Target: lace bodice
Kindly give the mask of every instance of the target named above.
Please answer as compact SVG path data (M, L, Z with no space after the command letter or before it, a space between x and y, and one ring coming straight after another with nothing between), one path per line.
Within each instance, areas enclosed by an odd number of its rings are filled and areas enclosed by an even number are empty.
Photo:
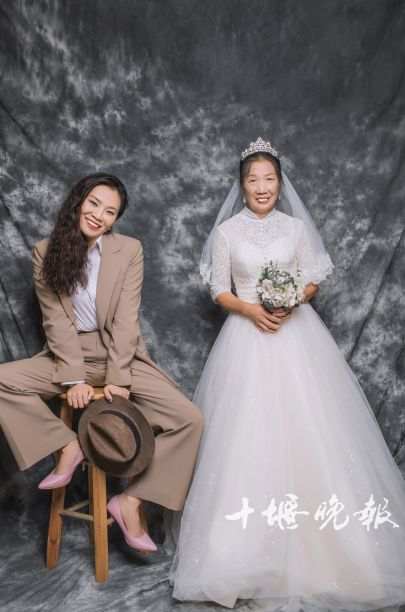
M215 233L213 245L212 272L210 289L213 300L221 293L231 291L233 281L237 296L250 303L258 303L256 288L262 265L271 260L281 266L295 276L299 266L305 284L312 282L317 284L326 278L332 271L333 265L328 255L320 258L313 252L307 236L304 222L274 209L264 218L258 217L246 206L242 211L218 226Z

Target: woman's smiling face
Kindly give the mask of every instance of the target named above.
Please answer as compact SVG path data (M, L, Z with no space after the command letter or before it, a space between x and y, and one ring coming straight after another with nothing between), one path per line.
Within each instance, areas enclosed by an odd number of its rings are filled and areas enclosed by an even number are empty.
M80 229L91 246L101 235L110 230L117 218L121 204L120 195L116 190L106 185L101 184L92 189L81 204L80 215Z
M280 192L280 182L274 167L272 163L267 160L261 159L252 162L247 173L244 177L242 186L246 200L246 204L258 217L264 217L272 210L276 203Z

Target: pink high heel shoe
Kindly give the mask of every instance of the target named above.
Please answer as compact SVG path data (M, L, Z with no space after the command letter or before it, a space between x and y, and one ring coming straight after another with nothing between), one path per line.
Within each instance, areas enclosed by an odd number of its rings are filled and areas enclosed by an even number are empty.
M69 470L62 474L55 474L55 469L49 474L39 483L38 488L42 490L48 490L63 487L67 485L71 480L74 472L76 468L85 458L83 453L81 449L79 449L76 454L73 462Z
M107 510L117 523L122 530L126 543L131 547L137 550L145 553L148 552L153 552L158 550L153 541L145 531L142 535L136 537L129 534L122 517L118 496L113 496L110 500L107 506Z

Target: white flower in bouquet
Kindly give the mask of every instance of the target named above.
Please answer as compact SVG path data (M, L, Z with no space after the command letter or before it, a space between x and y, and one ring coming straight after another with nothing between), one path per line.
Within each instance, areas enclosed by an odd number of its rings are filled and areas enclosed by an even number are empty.
M299 305L304 300L304 286L301 276L301 271L298 269L296 277L276 264L271 261L263 266L256 288L260 301L265 308L270 311L279 308L292 308Z

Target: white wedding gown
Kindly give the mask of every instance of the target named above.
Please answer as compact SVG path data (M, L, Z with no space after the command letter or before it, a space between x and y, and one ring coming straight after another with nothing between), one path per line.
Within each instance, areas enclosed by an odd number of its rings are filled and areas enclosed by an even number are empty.
M193 399L205 415L205 427L194 475L183 512L170 576L174 598L181 600L214 601L231 608L238 598L253 598L267 611L370 610L405 603L405 484L362 389L324 323L308 303L295 308L290 319L274 334L260 332L249 319L230 313L210 353ZM238 296L248 302L257 302L256 284L262 264L272 259L295 274L298 263L306 282L321 282L331 271L331 260L316 261L308 244L304 222L273 209L263 220L246 208L217 228L214 245L212 296L231 289L231 277ZM247 516L240 512L246 503L253 511Z

